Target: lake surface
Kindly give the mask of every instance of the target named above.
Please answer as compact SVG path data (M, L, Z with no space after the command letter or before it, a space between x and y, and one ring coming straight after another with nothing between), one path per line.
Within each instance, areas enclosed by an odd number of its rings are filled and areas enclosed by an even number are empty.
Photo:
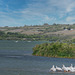
M32 48L37 44L43 43L46 41L31 41L33 42L27 41L17 41L19 42L12 41L0 40L0 75L75 75L75 73L50 73L49 70L52 66L53 64L58 66L61 67L62 67L62 63L63 64L67 66L71 66L69 65L72 64L75 66L75 59L71 59L59 58L54 58L44 57L36 56L32 56Z

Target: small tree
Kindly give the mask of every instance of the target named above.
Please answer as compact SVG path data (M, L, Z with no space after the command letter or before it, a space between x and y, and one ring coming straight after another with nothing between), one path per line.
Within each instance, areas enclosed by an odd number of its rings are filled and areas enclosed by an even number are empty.
M50 24L47 23L42 24L45 25L45 26Z

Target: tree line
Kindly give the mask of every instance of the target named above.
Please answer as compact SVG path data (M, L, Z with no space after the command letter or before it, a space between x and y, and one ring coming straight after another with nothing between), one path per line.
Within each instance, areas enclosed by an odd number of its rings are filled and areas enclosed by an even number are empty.
M31 35L23 34L16 32L9 32L5 33L4 31L0 31L0 40L24 40L37 41L61 41L70 42L74 42L75 44L75 39L68 40L69 37L70 39L70 36L65 36L61 35L63 36L56 34L45 35L43 34L35 34Z
M53 34L49 35L35 34L31 35L23 34L15 32L9 32L5 33L4 31L0 31L0 40L24 40L22 39L27 40L36 41L41 40L50 41L54 41L59 40L67 38L66 37L62 38L58 36L60 35Z

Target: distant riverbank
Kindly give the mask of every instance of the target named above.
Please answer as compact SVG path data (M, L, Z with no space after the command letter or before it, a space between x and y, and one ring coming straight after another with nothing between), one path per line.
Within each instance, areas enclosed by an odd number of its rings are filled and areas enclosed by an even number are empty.
M22 27L10 27L6 26L4 27L0 27L0 40L18 40L33 41L62 41L75 42L75 25L71 25L67 24L69 25L65 24L67 25L62 24L64 25L60 24L55 24L51 25L46 24L42 25L38 25L30 26L26 26L26 25Z
M45 43L37 45L33 48L33 52L32 55L40 56L53 57L67 58L75 58L75 44L68 43L64 43L56 42L54 43Z

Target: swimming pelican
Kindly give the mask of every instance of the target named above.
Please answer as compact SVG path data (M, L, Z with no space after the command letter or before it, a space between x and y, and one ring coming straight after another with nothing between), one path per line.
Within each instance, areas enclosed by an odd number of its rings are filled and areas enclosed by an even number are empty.
M62 69L61 68L56 66L56 71L62 71Z
M75 72L75 69L71 63L70 70L71 68L70 72Z
M66 68L64 64L62 68L62 69L64 72L68 72L67 66Z
M56 70L56 68L54 66L54 64L50 70L51 71L55 72Z
M75 66L73 67L74 69L75 71Z
M69 73L71 70L71 68L70 67L66 67Z
M70 72L75 72L75 70L73 69L71 69Z
M74 69L72 64L71 63L70 69L73 70Z
M19 41L14 41L17 43Z

